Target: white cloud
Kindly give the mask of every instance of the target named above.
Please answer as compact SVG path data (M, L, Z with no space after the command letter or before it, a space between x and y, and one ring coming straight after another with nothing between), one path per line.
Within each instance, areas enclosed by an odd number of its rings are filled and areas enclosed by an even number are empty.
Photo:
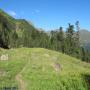
M7 12L12 16L16 16L17 15L15 11L10 10L10 11Z
M31 13L33 14L40 13L40 10L37 9L32 12Z
M36 13L40 13L40 10L35 10Z

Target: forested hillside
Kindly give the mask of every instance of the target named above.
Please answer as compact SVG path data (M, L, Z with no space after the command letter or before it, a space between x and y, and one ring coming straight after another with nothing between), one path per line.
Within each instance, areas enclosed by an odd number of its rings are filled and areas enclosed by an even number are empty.
M50 33L48 33L44 31L39 30L36 28L31 24L27 21L23 19L15 19L4 12L5 11L0 10L0 47L7 48L7 49L11 48L26 47L38 47L45 48L58 51L80 59L84 61L90 62L90 53L82 47L81 47L80 43L79 26L79 22L77 21L75 25L69 24L68 25L65 33L63 29L61 26L58 30L54 31L50 31ZM75 29L76 26L76 31Z

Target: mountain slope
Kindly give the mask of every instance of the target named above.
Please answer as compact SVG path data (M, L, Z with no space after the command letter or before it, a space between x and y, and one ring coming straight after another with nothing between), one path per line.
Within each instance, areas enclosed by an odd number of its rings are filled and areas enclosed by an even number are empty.
M8 29L13 30L15 30L15 19L6 13L2 10L0 8L0 25L2 23L6 25L8 28Z
M9 29L12 30L17 30L15 31L24 30L37 30L34 26L24 19L16 19L6 13L2 10L0 8L0 23L2 23L6 24Z
M89 64L82 62L81 61L66 55L53 51L41 48L29 48L31 49L25 48L19 48L21 49L16 49L6 50L0 49L0 56L9 54L8 55L8 60L0 60L0 87L6 88L4 87L11 88L17 88L17 87L21 90L21 88L23 88L22 90L90 90L90 64ZM23 86L23 87L20 86L24 85Z
M36 28L29 22L24 19L16 19L12 17L0 9L0 47L7 48L13 48L17 47L26 46L30 47L31 44L30 39L31 41L32 37L34 38L36 37L32 36L38 32L40 31Z
M90 50L90 32L87 30L84 29L80 31L80 41L83 46L87 49Z

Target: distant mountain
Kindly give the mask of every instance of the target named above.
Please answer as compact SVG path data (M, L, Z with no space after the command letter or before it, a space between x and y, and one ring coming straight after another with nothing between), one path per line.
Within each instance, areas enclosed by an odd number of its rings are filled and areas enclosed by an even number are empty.
M81 45L85 47L86 49L90 50L90 31L83 29L81 30L80 31L80 39Z

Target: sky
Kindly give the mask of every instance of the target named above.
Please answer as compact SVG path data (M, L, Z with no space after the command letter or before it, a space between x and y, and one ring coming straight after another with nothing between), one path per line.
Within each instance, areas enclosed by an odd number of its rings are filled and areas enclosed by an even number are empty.
M45 30L52 30L57 29L61 26L65 28L63 29L67 28L68 24L68 23L75 24L76 21L79 21L80 22L80 26L83 30L84 29L90 30L90 0L0 0L0 8L2 9L9 14L14 17L17 18L23 19L23 18L29 21L34 24L35 27L39 28L43 28Z

